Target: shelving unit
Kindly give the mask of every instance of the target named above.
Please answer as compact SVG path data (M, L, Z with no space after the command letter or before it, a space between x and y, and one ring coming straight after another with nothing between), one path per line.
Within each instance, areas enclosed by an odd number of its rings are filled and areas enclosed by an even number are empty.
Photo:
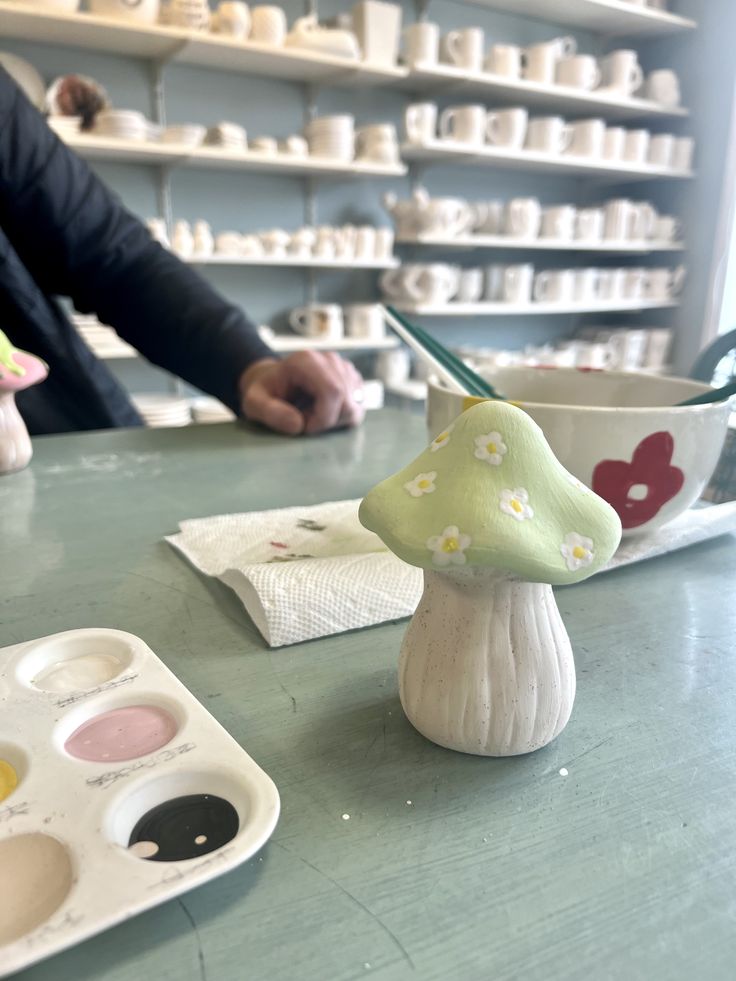
M399 346L399 339L393 336L388 336L379 340L371 341L347 337L342 339L333 341L286 335L278 335L270 336L262 335L264 339L276 353L288 353L305 350L345 352L355 352L393 349Z
M563 174L609 179L617 183L666 178L680 180L692 178L695 174L647 164L636 165L620 163L610 164L571 155L554 155L525 149L517 150L487 146L470 148L465 144L447 140L436 140L430 143L418 144L405 143L402 147L402 156L405 161L426 164L448 163Z
M646 6L636 5L630 0L556 0L552 6L549 0L468 0L473 4L513 14L614 36L650 38L696 29L697 25L692 19Z
M610 120L632 120L645 118L678 119L689 117L689 110L684 107L666 107L650 100L635 98L627 99L603 89L588 91L577 88L546 84L522 79L515 80L485 72L476 73L445 64L438 64L426 67L414 66L401 87L424 97L434 95L451 95L458 98L476 96L492 100L494 105L523 105L532 109L557 111L569 117L594 113Z
M685 249L684 242L658 242L654 241L634 242L602 241L598 243L588 243L574 240L566 241L540 238L530 239L514 238L509 236L476 234L451 237L426 235L410 236L399 236L396 240L397 244L418 247L435 248L445 250L505 250L567 252L581 252L591 254L643 255L664 252L678 252Z
M350 269L365 270L385 270L399 267L399 260L395 258L387 260L352 259L348 260L338 259L303 258L291 257L280 258L267 256L261 257L244 257L221 255L215 255L210 257L192 258L187 260L188 264L196 266L245 267L268 268L281 268L333 270L346 270Z
M677 301L630 301L623 300L618 301L591 303L546 303L536 302L521 304L505 302L481 302L473 303L451 302L440 304L420 304L393 302L393 306L399 311L420 316L468 317L473 316L517 316L608 313L629 312L671 308L677 306Z

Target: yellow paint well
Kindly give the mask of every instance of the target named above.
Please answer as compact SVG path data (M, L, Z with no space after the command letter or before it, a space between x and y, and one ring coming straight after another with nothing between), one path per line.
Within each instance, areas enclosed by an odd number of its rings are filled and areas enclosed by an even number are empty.
M0 759L0 802L7 798L16 789L18 782L17 773L10 763L4 760Z

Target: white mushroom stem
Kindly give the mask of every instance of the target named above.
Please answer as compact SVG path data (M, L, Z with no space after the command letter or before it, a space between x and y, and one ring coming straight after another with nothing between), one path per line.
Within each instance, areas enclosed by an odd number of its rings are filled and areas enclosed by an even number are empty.
M0 474L10 473L26 466L32 457L32 445L24 422L16 405L13 393L0 393Z
M570 642L549 584L522 582L482 567L444 572L425 570L425 590L403 641L399 669L399 690L404 711L417 730L435 743L456 750L479 755L504 756L528 753L545 745L560 733L570 717L575 693L575 670Z

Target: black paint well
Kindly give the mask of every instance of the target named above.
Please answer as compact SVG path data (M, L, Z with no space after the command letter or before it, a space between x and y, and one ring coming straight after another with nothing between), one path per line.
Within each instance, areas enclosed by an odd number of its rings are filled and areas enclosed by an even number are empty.
M137 851L149 861L167 862L190 859L204 855L221 847L233 839L239 830L239 819L235 809L228 801L213 795L198 794L178 797L157 805L141 817L132 830L128 845L133 846L141 842L151 842L157 846L155 853L146 855Z

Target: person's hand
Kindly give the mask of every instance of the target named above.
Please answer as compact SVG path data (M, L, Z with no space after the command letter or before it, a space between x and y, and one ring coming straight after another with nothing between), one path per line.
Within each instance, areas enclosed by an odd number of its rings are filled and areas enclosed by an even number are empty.
M333 353L304 351L295 353L281 360L263 359L252 364L241 376L239 389L242 409L248 419L259 422L271 429L288 435L313 434L338 427L359 425L364 416L363 406L356 400L362 389L362 378L352 363Z

